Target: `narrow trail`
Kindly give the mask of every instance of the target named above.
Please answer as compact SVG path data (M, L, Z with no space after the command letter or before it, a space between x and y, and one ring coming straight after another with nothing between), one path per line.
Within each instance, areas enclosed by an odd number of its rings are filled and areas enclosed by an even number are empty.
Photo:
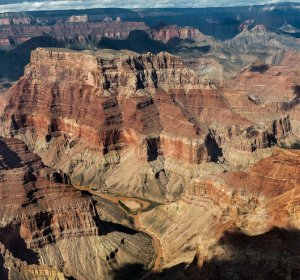
M162 244L160 240L156 235L149 231L147 231L147 228L143 227L140 220L140 215L142 211L148 208L152 204L148 201L136 198L128 197L124 196L120 196L112 194L103 193L98 191L93 191L87 188L83 187L76 186L76 188L83 191L87 191L91 194L109 201L113 203L120 209L125 212L128 216L132 217L134 221L134 225L135 229L146 234L151 237L153 246L155 247L156 257L152 268L142 279L146 278L147 275L152 272L157 272L161 271L161 267L163 263L164 257L164 253ZM134 201L140 204L142 206L136 214L130 213L121 206L119 202L120 200L124 202L129 201Z

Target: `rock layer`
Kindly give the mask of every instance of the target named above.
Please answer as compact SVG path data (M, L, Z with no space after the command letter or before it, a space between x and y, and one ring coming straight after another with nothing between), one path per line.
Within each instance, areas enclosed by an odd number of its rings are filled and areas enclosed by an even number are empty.
M0 25L0 49L12 49L34 37L45 36L49 36L66 43L67 45L81 47L86 47L93 43L95 47L102 37L113 38L127 38L130 32L136 30L146 30L148 29L147 25L142 22L86 22L69 22L61 22L54 25L46 25L32 24L8 25L4 24Z
M300 155L299 151L279 149L275 148L271 157L263 159L251 167L243 171L204 176L193 181L179 201L167 205L163 205L143 214L141 218L141 224L160 239L164 249L164 268L173 267L181 263L191 262L185 273L174 275L175 279L215 279L220 277L226 279L242 277L246 278L261 277L265 275L273 275L273 270L278 271L279 274L298 275L299 271L297 245L299 238L299 201L300 179L299 166ZM277 246L287 255L282 259ZM283 279L279 275L274 275L275 279ZM192 263L194 252L198 253ZM166 279L163 274L157 279ZM292 248L296 250L288 254ZM265 262L271 266L265 266Z
M205 35L198 30L198 29L187 26L188 27L180 27L176 25L168 25L170 26L166 26L159 29L155 29L152 31L152 35L154 39L166 43L173 39L180 39L182 40L187 39L191 39L196 41L199 40L207 40L211 37Z
M116 269L129 263L140 262L139 258L143 259L142 266L149 267L153 258L151 239L144 235L135 232L130 229L120 231L112 224L105 223L99 215L91 197L69 185L57 183L63 179L59 174L44 166L37 154L30 153L24 143L17 139L0 138L0 190L1 198L0 221L0 255L2 259L1 269L11 279L45 279L65 279L65 276L77 279L98 279L99 275L106 279L112 278ZM100 213L104 213L105 220L105 209L101 209Z
M239 100L247 100L256 104L260 104L274 113L278 113L284 116L289 114L294 133L298 136L300 135L299 112L299 83L299 64L300 58L298 53L292 52L282 52L280 60L274 65L268 65L259 63L251 65L247 68L231 83L230 82L225 91L226 96L231 97L229 96L238 95ZM238 104L235 97L234 101L236 108L242 114L248 116L250 112L246 111L241 101ZM256 115L256 122L261 117L261 113Z
M191 177L195 177L199 165L208 162L224 162L231 166L246 165L267 154L270 146L291 136L290 118L272 112L259 105L246 100L244 106L253 113L259 109L264 116L259 123L250 115L245 115L233 107L233 98L225 95L207 80L186 66L182 60L167 53L138 55L129 51L117 52L106 50L96 52L78 52L56 49L38 49L32 53L30 65L27 66L24 77L6 93L11 97L3 110L2 121L3 135L16 137L21 139L41 156L46 164L69 175L73 184L95 185L116 192L146 196L155 200L161 200L167 195L176 196Z

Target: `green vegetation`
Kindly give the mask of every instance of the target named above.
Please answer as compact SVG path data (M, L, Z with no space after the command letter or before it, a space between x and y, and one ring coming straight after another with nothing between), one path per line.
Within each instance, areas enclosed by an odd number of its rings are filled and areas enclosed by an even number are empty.
M119 205L127 212L130 214L136 215L138 212L139 211L134 211L128 207L120 200L118 200Z

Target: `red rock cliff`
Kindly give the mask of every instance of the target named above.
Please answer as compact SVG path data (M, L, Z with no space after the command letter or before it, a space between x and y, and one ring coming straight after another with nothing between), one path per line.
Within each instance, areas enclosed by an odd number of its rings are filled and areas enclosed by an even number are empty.
M187 67L182 60L167 53L138 55L129 51L117 52L105 50L97 52L78 52L55 49L38 49L32 53L31 62L26 68L24 77L8 92L10 96L2 117L3 134L20 138L41 155L46 164L61 169L66 173L70 174L72 182L83 184L97 184L103 187L122 185L122 190L124 182L117 181L109 170L114 166L114 174L121 178L128 163L132 168L132 173L125 173L132 185L130 191L136 190L137 185L146 184L146 188L155 189L155 195L165 193L169 185L175 183L170 177L185 176L183 172L179 174L175 166L179 163L194 165L209 161L224 161L224 157L229 163L238 160L231 157L234 151L255 158L253 152L269 147L278 140L288 137L291 129L288 117L282 118L247 100L245 105L248 110L260 110L264 115L260 123L250 116L244 115L232 108L231 100L206 80ZM139 168L141 163L144 169Z

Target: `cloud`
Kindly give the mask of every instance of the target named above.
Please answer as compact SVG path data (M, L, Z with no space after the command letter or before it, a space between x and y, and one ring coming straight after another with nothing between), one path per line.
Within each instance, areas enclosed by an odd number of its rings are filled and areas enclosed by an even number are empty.
M177 7L210 7L233 6L264 4L268 4L282 2L281 0L253 0L250 2L247 0L189 0L185 1L179 0L150 0L146 1L142 0L49 0L29 0L25 1L17 0L0 0L0 12L34 11L35 10L54 10L77 9L102 8L114 7L121 8L154 8ZM292 2L300 2L300 0L296 0Z

